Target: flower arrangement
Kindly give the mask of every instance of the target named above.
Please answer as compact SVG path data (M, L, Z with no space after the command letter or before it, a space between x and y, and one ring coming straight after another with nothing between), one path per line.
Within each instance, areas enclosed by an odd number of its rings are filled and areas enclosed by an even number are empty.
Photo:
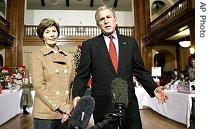
M11 77L12 73L11 70L8 66L4 66L4 68L3 66L0 72L0 83L4 90L5 88L8 89L13 89L14 86L12 82L12 75Z
M30 88L34 87L31 85L33 84L29 82L29 80L26 75L26 70L25 66L18 66L13 68L15 69L12 69L13 67L4 66L0 71L0 83L3 87L3 89L17 89Z
M0 74L0 79L2 82L9 73L9 71L10 71L8 66L3 66L5 67L2 67Z
M1 75L5 76L9 74L8 70L4 69L1 71Z
M75 69L75 70L77 74L79 63L80 63L81 53L81 45L78 45L77 50L74 54L73 57L74 55L74 59L76 68Z
M81 47L83 46L79 45L78 44L77 50L74 54L74 59L76 67L75 66L76 75L78 71L78 67L80 63L81 53ZM92 85L92 79L90 76L90 80L89 78L87 85L90 89ZM72 84L73 86L73 81Z

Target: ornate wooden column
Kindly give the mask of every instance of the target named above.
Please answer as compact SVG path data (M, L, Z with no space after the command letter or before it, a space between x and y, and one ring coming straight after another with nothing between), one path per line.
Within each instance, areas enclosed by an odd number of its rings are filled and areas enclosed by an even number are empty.
M150 71L151 71L152 63L152 48L150 47L145 47L144 43L144 39L147 35L148 34L147 27L148 23L150 23L150 9L149 0L133 0L134 8L134 25L135 23L134 31L135 37L139 43L139 49L141 49L141 52L143 60L145 64L146 69Z
M10 28L9 32L15 39L14 38L14 43L13 47L9 48L6 48L5 52L5 65L9 66L13 66L22 65L23 63L23 46L24 28L24 18L25 4L25 0L7 0L7 11L6 18L10 23Z

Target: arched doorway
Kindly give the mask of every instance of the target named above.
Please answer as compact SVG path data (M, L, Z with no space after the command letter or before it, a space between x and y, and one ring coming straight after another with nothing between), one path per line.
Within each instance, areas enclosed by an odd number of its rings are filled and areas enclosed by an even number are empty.
M3 57L1 53L0 55L0 67L4 67L3 66L4 61L3 63Z
M5 0L0 0L0 15L5 18L6 14L5 15L6 11L6 7L5 9L6 5Z
M166 50L161 50L159 51L158 52L158 53L154 55L154 63L156 67L161 67L161 74L160 81L160 85L164 85L168 83L169 82L171 78L171 74L172 70L176 68L175 59L175 57L170 51Z

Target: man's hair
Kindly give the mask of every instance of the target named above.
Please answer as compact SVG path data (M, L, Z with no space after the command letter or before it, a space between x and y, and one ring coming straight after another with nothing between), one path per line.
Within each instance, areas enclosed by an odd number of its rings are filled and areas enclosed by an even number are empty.
M111 7L103 5L104 6L100 6L96 11L95 16L96 23L97 22L99 21L98 17L98 13L101 11L108 9L112 12L114 17L116 17L115 12Z
M37 29L37 33L40 39L44 38L43 37L43 34L46 29L51 26L55 26L57 30L58 34L59 37L60 33L60 30L59 25L56 21L55 23L55 20L47 18L46 18L42 19L42 20L38 26Z

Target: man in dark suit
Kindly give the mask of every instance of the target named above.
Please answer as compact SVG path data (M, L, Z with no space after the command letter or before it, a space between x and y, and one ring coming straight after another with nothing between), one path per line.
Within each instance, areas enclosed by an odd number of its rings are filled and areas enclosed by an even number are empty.
M129 102L125 110L125 129L141 129L142 127L139 111L138 103L137 99L135 95L133 79L133 74L142 85L151 97L155 97L162 102L166 102L168 98L164 91L164 87L157 87L157 86L150 74L145 68L136 40L132 37L125 36L120 34L116 31L117 21L114 10L111 8L106 6L102 6L97 9L95 16L96 23L100 28L102 32L100 35L86 41L82 43L81 54L81 58L77 74L74 81L73 94L74 101L73 99L74 106L79 101L80 97L84 95L87 87L87 83L91 75L92 78L92 85L91 94L95 100L95 107L93 115L94 120L95 124L96 124L104 120L106 115L115 111L114 107L112 103L111 86L112 80L118 77L126 81L128 85L128 98ZM109 53L109 47L110 35L112 35L114 44L116 48L117 54L117 58L118 62L116 70L112 63ZM103 127L103 129L118 129L118 122L110 122L109 124Z

